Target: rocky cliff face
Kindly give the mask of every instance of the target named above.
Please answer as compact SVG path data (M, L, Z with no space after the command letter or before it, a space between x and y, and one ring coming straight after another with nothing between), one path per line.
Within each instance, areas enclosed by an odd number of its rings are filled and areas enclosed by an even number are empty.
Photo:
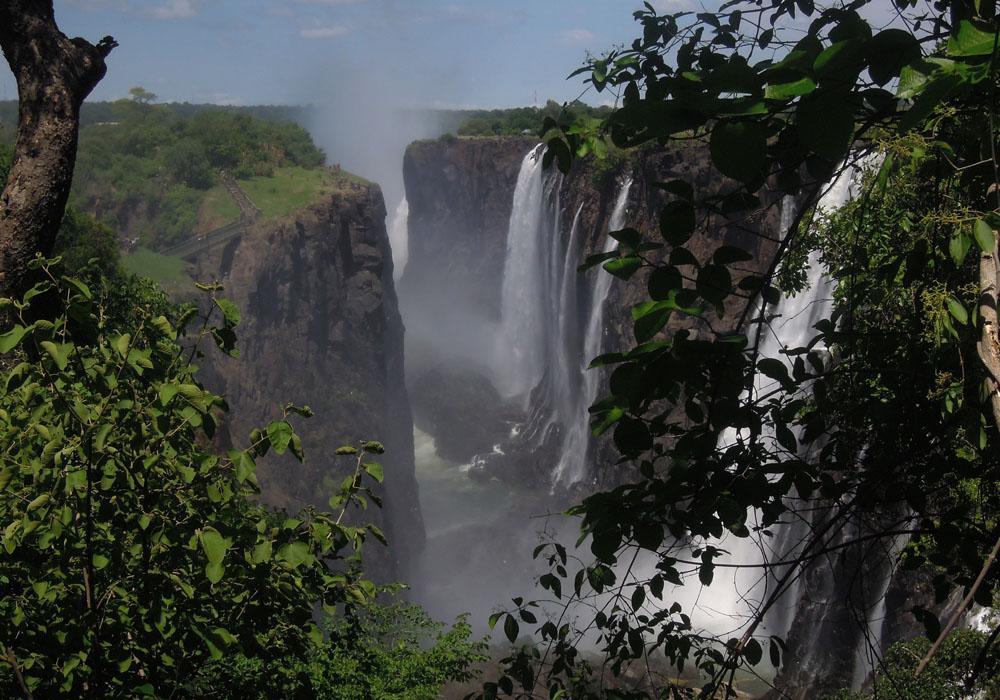
M263 222L198 262L198 278L219 280L225 287L225 294L243 310L238 332L241 358L210 361L209 381L226 396L231 408L228 430L235 442L243 442L251 429L279 416L284 401L310 406L317 415L300 425L307 463L268 456L259 469L264 499L275 505L292 509L311 503L323 507L352 465L332 454L336 447L366 439L379 439L387 446L383 461L386 477L385 504L380 517L390 541L388 554L373 540L365 553L382 577L400 576L423 543L423 529L414 474L412 420L404 379L403 332L392 275L392 262L384 223L385 207L377 185L346 184L329 198L281 222ZM374 517L370 509L362 517Z
M423 377L479 364L482 374L489 376L489 368L477 358L488 358L493 348L485 346L499 317L502 280L512 202L522 160L538 141L530 138L447 138L413 143L404 158L404 175L409 206L409 260L400 285L408 327L408 379L418 405L427 405L421 393L433 387ZM659 212L668 197L656 184L684 176L694 182L699 197L722 188L703 148L681 147L671 151L644 151L613 165L598 168L590 161L575 164L571 172L559 178L558 193L562 213L560 236L568 242L575 217L578 221L577 260L603 250L614 204L623 181L632 177L626 225L648 232L657 232ZM702 233L688 245L702 259L723 242L744 247L766 266L775 248L767 233L778 230L778 206L770 206L731 223L707 222ZM506 459L496 472L525 487L548 486L549 464L559 443L556 430L546 436L526 435L504 450ZM640 273L629 283L613 282L605 307L603 348L607 351L629 347L633 341L630 307L644 297L646 277ZM582 302L579 323L585 323L591 299L586 295L601 271L595 268L579 276ZM596 445L594 465L615 465L618 457L606 440ZM623 479L620 466L594 470L597 485L614 485ZM437 433L438 444L446 443L450 436ZM483 443L478 451L489 452L494 443ZM457 438L467 445L470 437L465 431ZM417 410L418 425L425 417Z

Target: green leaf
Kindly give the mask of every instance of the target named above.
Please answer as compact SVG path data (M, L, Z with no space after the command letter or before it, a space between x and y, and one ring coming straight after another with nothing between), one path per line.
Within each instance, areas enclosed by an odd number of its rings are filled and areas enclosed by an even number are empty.
M517 620L512 616L514 615L507 614L504 624L504 631L505 635L512 644L516 641L519 631L519 626Z
M662 301L651 301L640 304L632 309L632 315L634 322L634 332L637 342L642 343L652 339L665 327L677 305L672 299Z
M275 421L270 424L267 429L267 436L272 447L277 454L283 454L287 448L294 432L292 426L286 421Z
M616 405L603 414L597 414L591 428L593 436L598 437L608 430L611 426L618 422L625 414L624 409Z
M50 341L43 341L39 344L53 360L60 371L65 370L68 364L68 359L74 348L74 343L54 343Z
M919 44L913 34L905 30L892 28L882 31L875 35L868 43L865 50L869 68L869 73L875 83L882 86L886 85L892 78L899 76L904 67L920 58L921 54Z
M699 579L702 585L707 586L711 585L714 577L714 564L710 562L703 562L699 567Z
M657 267L650 275L647 284L647 290L651 299L657 301L664 301L683 287L683 280L679 270L675 267L670 266L666 267Z
M988 30L988 25L982 25L986 28L982 28L969 20L961 20L957 31L953 31L947 45L947 53L951 56L963 57L986 56L992 54L997 40L997 33Z
M112 341L115 348L121 357L125 357L128 353L130 347L131 339L130 334L124 334L119 336Z
M26 508L26 512L31 512L46 505L51 499L51 495L47 493L38 496L29 503Z
M173 382L171 383L164 383L160 384L157 390L160 403L166 407L178 392L180 387L177 383Z
M809 94L817 88L816 83L810 78L804 77L797 80L789 82L774 84L769 84L765 89L765 98L775 100L783 100L805 95Z
M956 229L956 230L949 242L949 252L955 265L961 267L971 246L971 238L963 229Z
M770 378L775 380L784 382L789 380L788 368L786 364L780 360L773 358L764 358L757 363L757 368L761 373Z
M712 160L717 169L725 175L749 185L755 185L763 178L767 156L767 147L765 131L758 122L720 120L711 132L710 149Z
M968 321L968 314L962 303L950 294L946 299L946 304L949 312L960 324L965 325Z
M357 448L350 446L342 446L335 449L335 454L340 456L351 455L356 455L358 452Z
M634 589L631 598L632 610L638 612L642 607L645 601L645 589L640 585Z
M202 547L210 563L220 563L222 562L231 543L228 539L224 538L214 527L209 527L202 530L200 537Z
M16 325L9 331L0 336L0 354L4 354L10 351L18 345L27 333L27 328L20 325Z
M363 465L365 471L372 479L381 484L384 480L384 475L383 466L377 462L370 462Z
M960 66L953 60L943 58L932 57L912 62L901 70L896 93L900 99L913 99L923 91L932 77L946 73L955 73L961 70Z
M229 326L235 326L239 324L241 318L239 310L235 304L229 300L221 298L214 299L216 306L222 310L225 322Z
M96 554L92 558L94 570L100 570L106 567L110 563L110 559L104 555Z
M279 548L277 555L277 559L285 562L295 569L304 564L310 564L314 561L308 543L297 541L286 544Z
M982 251L986 253L992 253L996 247L996 233L990 225L982 219L978 219L973 226L973 233L976 241Z
M368 441L362 444L362 448L364 452L372 454L383 454L385 451L384 445L378 441Z
M811 94L798 104L796 124L799 137L803 144L827 161L837 162L844 156L850 145L854 132L854 114L851 101L847 100L847 95L840 91L825 90Z
M236 477L239 482L243 483L255 473L256 465L252 457L245 451L229 450L227 454L234 467L234 472Z
M746 262L754 259L753 255L742 248L729 245L723 245L713 253L713 262L719 265L726 265L738 262Z
M675 201L663 206L660 216L660 231L663 238L673 246L682 245L693 234L696 221L694 208L689 202Z
M751 665L757 665L762 660L763 652L761 645L756 639L750 638L744 648L743 653L746 658Z
M900 122L900 128L904 131L918 127L926 118L932 114L933 110L963 84L965 78L962 74L954 72L934 74L922 88L911 106L906 112Z
M257 543L252 550L251 559L254 564L258 564L265 563L271 560L272 556L272 541L268 539L261 542Z
M638 256L630 255L608 261L603 266L604 270L617 277L624 280L630 279L637 270L641 267L642 261Z

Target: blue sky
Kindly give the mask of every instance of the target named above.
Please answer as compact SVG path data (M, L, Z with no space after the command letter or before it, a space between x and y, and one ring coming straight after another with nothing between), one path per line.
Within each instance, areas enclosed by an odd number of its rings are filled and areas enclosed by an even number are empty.
M94 41L109 33L122 44L110 58L108 74L91 99L113 99L125 96L129 88L140 84L166 100L244 104L326 102L339 92L353 94L361 77L367 82L365 89L400 106L465 106L488 107L531 104L536 98L573 99L582 89L578 78L568 83L564 77L581 63L587 50L598 52L615 44L631 40L639 29L630 16L639 0L55 0L57 19L65 33ZM15 90L9 72L0 73L0 97L13 98ZM656 0L662 9L695 0ZM588 101L599 102L602 96L590 95Z

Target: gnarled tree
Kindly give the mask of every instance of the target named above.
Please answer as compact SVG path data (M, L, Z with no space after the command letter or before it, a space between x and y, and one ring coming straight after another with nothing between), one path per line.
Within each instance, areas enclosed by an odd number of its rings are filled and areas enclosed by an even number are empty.
M74 169L81 104L106 73L105 59L117 44L110 36L93 45L82 38L68 38L56 25L52 0L4 0L0 5L0 46L17 81L19 102L19 121L14 156L9 176L0 198L0 297L17 297L29 286L30 276L27 263L39 252L45 255L51 253L68 198Z

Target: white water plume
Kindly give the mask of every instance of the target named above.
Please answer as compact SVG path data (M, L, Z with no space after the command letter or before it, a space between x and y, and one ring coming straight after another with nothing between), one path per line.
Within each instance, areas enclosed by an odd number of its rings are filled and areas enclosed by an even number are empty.
M745 620L761 607L773 592L777 581L788 569L771 566L769 576L761 575L768 562L793 561L809 534L810 525L808 516L788 522L773 538L757 537L737 538L729 535L719 546L731 553L723 561L731 565L732 581L720 580L722 590L736 593L721 602L712 590L712 607L733 621ZM778 303L767 307L765 313L770 321L759 324L758 358L775 359L785 363L790 373L795 359L784 352L788 349L806 347L816 334L815 325L821 319L829 318L833 311L833 297L836 281L827 274L816 250L808 256L805 289L794 295L784 295ZM868 627L859 644L881 644L884 598L894 567L881 567L878 581L872 583L865 597L870 600L861 611ZM758 632L786 637L795 618L796 608L803 594L799 576L793 576L778 605L772 606ZM817 207L828 212L835 211L858 194L869 159L844 169L819 200ZM777 382L761 373L756 373L751 398L759 399L773 393L778 387ZM782 204L782 233L787 232L794 214L794 202L787 197ZM726 430L720 438L720 446L732 445L743 436L737 430ZM858 647L856 665L865 666L862 657L870 657L879 650ZM855 684L866 675L869 668L855 668ZM770 441L778 448L774 434L767 432L759 438ZM793 433L801 446L803 437L798 427L793 427ZM826 351L826 346L814 345L813 350ZM803 452L814 453L817 447L809 446ZM811 596L821 595L819 591L810 591ZM754 513L753 520L759 519L759 513Z
M393 263L393 276L394 282L398 283L405 269L408 258L408 221L409 211L408 202L405 195L397 207L390 221L388 231Z
M571 353L564 359L568 367L583 360L579 370L582 375L582 385L576 393L577 402L562 414L565 427L564 438L559 460L553 474L553 482L570 484L582 481L586 475L591 437L589 423L589 408L596 400L599 387L600 373L598 369L587 369L590 362L603 352L605 330L604 309L611 286L612 275L600 272L594 276L594 284L591 296L590 311L583 338L583 354ZM609 220L608 233L624 228L629 196L633 182L630 176L621 185ZM577 224L574 221L574 229L566 259L577 260L574 253ZM607 234L602 252L609 252L615 249L618 241ZM567 269L566 276L576 271Z
M497 336L495 368L497 389L507 397L520 397L526 406L530 390L540 381L545 368L545 336L548 331L545 327L543 310L548 292L542 246L542 228L547 218L547 209L544 205L545 185L542 169L544 146L540 144L525 156L516 183L508 231L501 297L501 318Z

